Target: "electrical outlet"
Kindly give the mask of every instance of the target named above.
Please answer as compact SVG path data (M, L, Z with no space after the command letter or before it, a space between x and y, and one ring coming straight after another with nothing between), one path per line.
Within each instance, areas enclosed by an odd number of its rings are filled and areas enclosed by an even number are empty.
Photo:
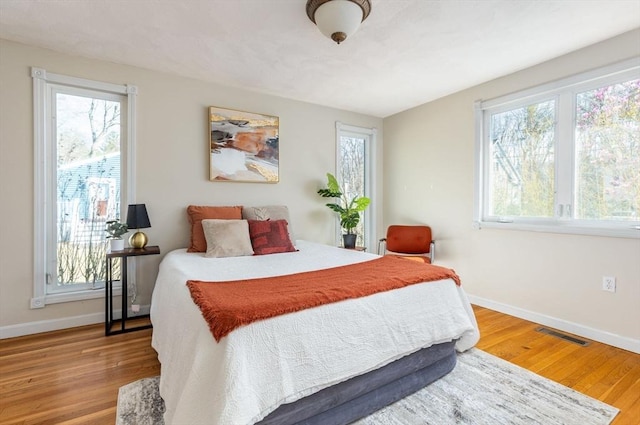
M30 308L33 309L44 308L45 304L44 302L44 298L40 297L36 298L32 298L30 302Z
M602 290L612 292L616 292L616 279L615 277L607 276L603 276L602 281Z

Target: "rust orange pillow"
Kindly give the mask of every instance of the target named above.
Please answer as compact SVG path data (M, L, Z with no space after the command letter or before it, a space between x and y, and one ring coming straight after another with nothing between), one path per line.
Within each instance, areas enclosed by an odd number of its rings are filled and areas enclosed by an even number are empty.
M186 252L207 252L207 245L202 224L202 219L242 219L242 206L199 206L191 205L187 207L188 218L191 228L190 245Z
M297 251L296 250L290 239L286 220L248 220L251 243L255 255L262 255Z

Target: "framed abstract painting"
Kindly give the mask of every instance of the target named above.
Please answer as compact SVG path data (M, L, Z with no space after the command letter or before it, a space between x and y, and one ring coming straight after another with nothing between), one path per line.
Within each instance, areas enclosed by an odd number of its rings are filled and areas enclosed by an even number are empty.
M279 117L235 110L211 106L209 110L210 154L210 181L253 182L278 183L279 179Z

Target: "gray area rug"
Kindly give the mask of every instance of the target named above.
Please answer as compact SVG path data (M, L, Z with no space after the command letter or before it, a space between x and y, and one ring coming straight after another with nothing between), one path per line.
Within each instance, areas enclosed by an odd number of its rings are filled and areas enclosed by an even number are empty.
M618 409L594 399L477 349L473 349L458 356L458 364L452 372L425 388L355 423L359 425L438 425L459 424L498 425L539 424L550 425L557 424L602 425L609 424L618 413ZM118 394L117 425L163 425L164 403L158 392L159 377L143 379L121 387Z

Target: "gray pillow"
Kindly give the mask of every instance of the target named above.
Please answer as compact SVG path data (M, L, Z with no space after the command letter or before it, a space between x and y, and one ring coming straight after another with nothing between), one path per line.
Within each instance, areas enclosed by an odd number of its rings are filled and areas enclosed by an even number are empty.
M219 258L224 257L247 256L254 254L251 243L248 224L247 220L219 219L203 219L202 225L207 245L205 257L215 257Z

